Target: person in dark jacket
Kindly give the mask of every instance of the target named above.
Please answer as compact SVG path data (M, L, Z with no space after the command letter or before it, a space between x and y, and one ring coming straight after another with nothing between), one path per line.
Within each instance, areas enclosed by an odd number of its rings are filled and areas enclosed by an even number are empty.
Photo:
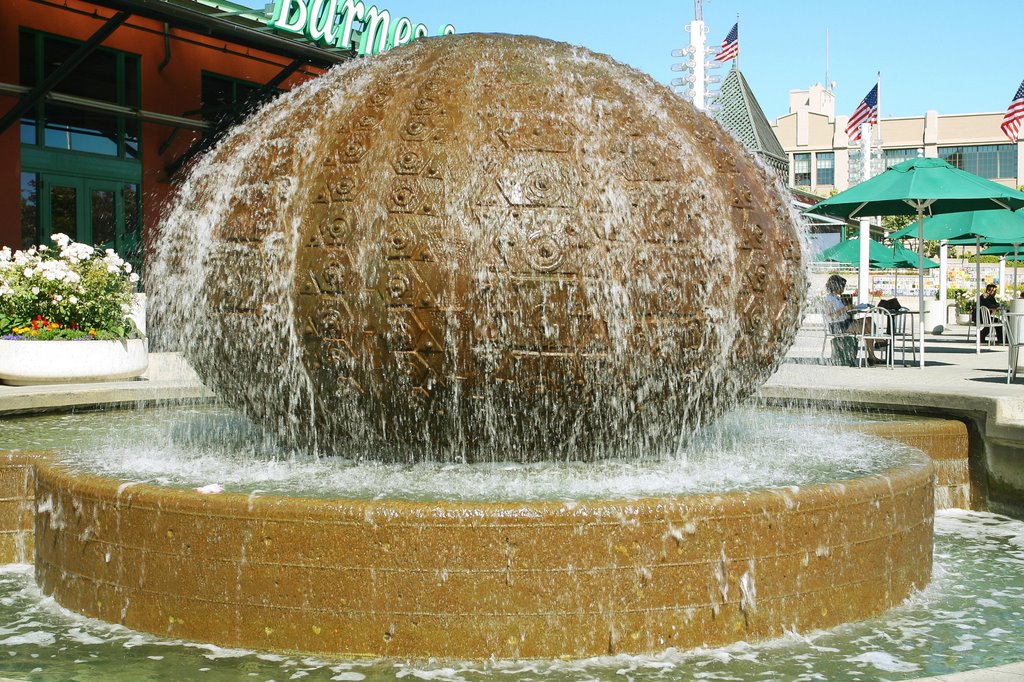
M997 315L1002 307L996 299L996 292L997 288L995 284L988 284L983 294L979 296L979 307L984 307L989 309L993 317ZM995 328L997 343L1003 344L1003 330L1001 326ZM980 341L985 344L990 329L987 327L981 329L980 334ZM980 322L980 316L978 321Z

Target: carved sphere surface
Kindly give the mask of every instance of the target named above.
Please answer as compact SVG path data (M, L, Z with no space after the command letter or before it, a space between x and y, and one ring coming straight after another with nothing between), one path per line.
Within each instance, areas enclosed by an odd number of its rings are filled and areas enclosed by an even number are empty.
M268 105L199 164L164 219L160 252L151 270L162 337L183 348L209 385L258 421L300 445L347 456L405 460L584 459L673 453L688 433L744 398L769 376L792 341L805 285L799 241L783 187L718 125L644 74L584 49L533 38L496 35L466 35L426 40L339 68Z

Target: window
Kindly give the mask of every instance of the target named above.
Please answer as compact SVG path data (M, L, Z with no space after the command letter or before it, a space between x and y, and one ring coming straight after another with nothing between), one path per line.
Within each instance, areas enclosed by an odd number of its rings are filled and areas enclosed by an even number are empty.
M259 84L245 81L205 72L201 75L201 118L208 121L216 121L247 103L251 95L257 92L263 87Z
M793 157L794 186L802 186L811 187L811 153L795 153Z
M887 169L898 163L923 156L919 149L915 148L898 148L894 149L884 149L884 166Z
M136 118L88 110L63 104L41 102L23 116L21 123L21 143L60 150L80 152L127 159L139 159L139 126ZM139 69L138 56L98 47L55 88L54 92L138 108L140 104ZM23 86L34 86L53 73L80 47L80 43L23 29L19 36L20 79Z
M29 172L22 172L20 186L21 232L21 238L20 249L26 249L39 242L37 239L39 216L38 174Z
M994 145L962 146L952 147L939 147L938 151L939 157L958 168L989 179L1004 178L1016 178L1018 172L1016 150L1016 145L1010 144Z
M835 156L834 152L820 152L816 154L816 185L834 185Z

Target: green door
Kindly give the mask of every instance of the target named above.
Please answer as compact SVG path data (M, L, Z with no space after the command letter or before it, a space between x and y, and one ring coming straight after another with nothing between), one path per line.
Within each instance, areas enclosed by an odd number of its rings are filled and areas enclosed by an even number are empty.
M67 176L41 172L37 177L37 189L39 200L38 243L48 243L52 234L63 233L78 242L114 249L119 254L137 264L140 256L138 223L139 205L138 184L119 181Z

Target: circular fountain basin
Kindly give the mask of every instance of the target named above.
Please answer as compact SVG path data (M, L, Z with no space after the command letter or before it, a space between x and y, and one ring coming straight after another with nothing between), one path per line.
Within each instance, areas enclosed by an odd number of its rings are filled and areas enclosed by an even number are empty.
M471 658L579 658L612 653L644 653L775 637L790 629L803 632L879 614L929 582L932 555L933 467L924 455L905 452L890 462L840 481L814 482L814 476L797 485L739 486L730 492L642 495L636 491L573 500L553 499L546 493L494 502L463 497L437 500L416 492L403 499L269 496L233 483L228 487L245 491L203 496L192 489L137 482L161 477L148 470L137 477L86 472L60 454L35 460L33 482L36 579L44 592L72 610L141 631L227 646L359 656ZM515 472L498 470L496 478L515 478Z

